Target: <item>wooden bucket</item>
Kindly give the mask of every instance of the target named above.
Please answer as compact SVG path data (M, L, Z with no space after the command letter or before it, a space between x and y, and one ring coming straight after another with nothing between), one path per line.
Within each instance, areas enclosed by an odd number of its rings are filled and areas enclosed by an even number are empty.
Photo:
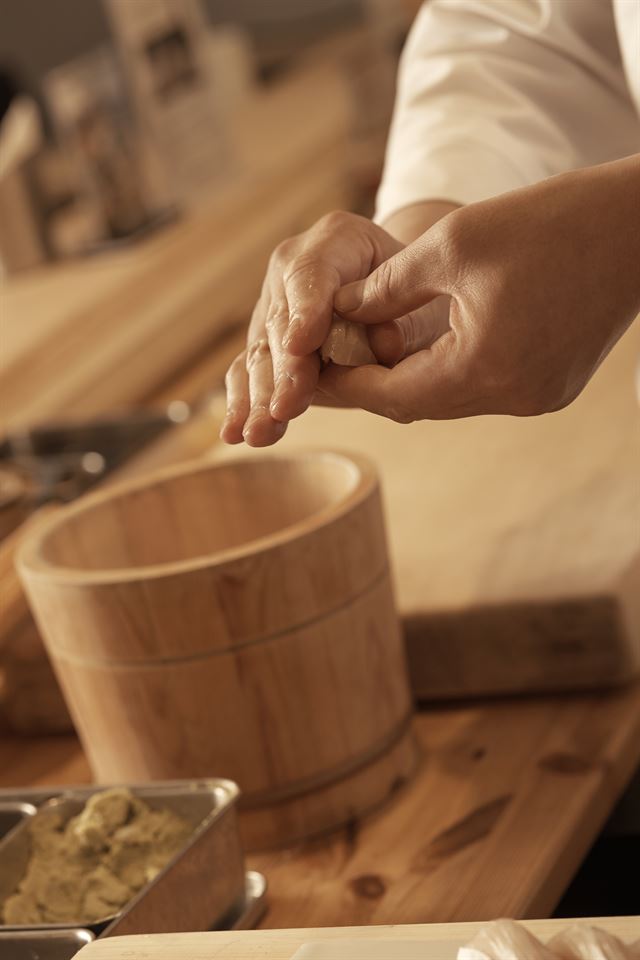
M344 823L381 803L412 772L415 756L410 727L411 708L402 640L393 600L379 488L374 468L364 458L316 452L279 458L249 458L215 465L204 462L179 467L83 499L37 529L19 553L18 568L97 780L104 782L220 776L236 780L243 792L243 830L246 846L256 849L292 842Z

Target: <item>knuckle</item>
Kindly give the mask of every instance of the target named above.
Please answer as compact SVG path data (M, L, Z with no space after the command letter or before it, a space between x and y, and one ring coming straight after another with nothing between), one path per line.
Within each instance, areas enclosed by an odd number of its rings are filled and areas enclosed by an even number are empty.
M267 313L265 320L265 328L268 333L277 332L288 325L289 317L288 309L282 304L277 304L271 306Z
M269 345L267 339L263 337L260 337L252 342L248 347L246 353L246 367L248 371L264 358L270 354Z
M310 251L302 253L298 253L288 261L283 271L283 278L286 285L294 276L303 273L312 273L317 265L317 255Z
M383 262L371 276L372 292L374 299L384 303L389 301L393 296L395 269L392 262L388 260Z
M334 210L325 214L318 223L319 226L329 231L336 231L342 229L354 221L354 215L344 210Z
M295 238L287 238L279 243L272 252L269 263L270 268L280 268L291 259L293 252L296 247L296 243Z

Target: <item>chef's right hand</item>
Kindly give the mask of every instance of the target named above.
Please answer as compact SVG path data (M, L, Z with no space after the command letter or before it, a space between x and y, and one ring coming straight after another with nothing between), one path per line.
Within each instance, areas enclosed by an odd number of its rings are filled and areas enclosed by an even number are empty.
M227 410L220 437L229 444L245 442L257 447L273 444L284 435L288 421L302 414L312 402L317 385L321 362L318 351L326 337L332 320L334 295L342 285L364 278L384 261L403 249L403 245L384 230L366 218L346 212L334 212L323 217L309 230L281 243L271 256L259 301L255 307L249 327L246 348L235 358L226 375ZM392 324L370 331L371 346L380 362L392 362L399 358L398 338L400 334Z

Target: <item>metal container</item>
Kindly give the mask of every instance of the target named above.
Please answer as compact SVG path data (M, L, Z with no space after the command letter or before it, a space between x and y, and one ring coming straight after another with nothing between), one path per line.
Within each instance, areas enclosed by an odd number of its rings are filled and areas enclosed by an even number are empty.
M26 818L32 816L37 812L37 808L32 804L16 800L0 802L0 841L13 829L23 822Z
M236 816L237 787L229 780L211 780L157 783L129 786L132 792L154 808L171 810L193 824L193 834L185 846L153 881L144 887L118 914L90 924L82 924L82 917L72 924L23 927L0 926L0 930L60 931L82 926L99 936L207 930L222 925L230 918L241 913L246 899L246 882ZM13 893L24 875L30 855L30 824L32 817L46 816L55 810L67 820L79 813L88 797L103 788L76 788L45 802L32 816L28 816L0 842L0 903Z
M68 931L26 932L0 932L0 957L4 960L72 960L80 950L95 939L88 930L70 930Z

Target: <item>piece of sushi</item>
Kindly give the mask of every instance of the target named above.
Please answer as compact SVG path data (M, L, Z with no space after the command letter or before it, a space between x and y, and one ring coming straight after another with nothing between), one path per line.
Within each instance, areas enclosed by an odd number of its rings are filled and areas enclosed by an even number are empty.
M370 346L365 325L343 319L336 316L333 321L329 333L320 350L323 361L343 366L354 367L369 364L376 364L377 360Z

